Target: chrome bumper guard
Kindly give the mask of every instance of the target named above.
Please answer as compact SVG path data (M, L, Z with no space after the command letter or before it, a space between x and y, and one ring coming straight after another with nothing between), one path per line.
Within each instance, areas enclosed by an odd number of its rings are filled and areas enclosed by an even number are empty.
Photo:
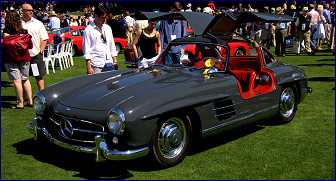
M34 134L34 140L37 140L40 135L44 135L50 142L55 144L61 147L79 152L92 153L96 154L96 162L101 162L107 160L128 160L144 156L148 154L149 152L149 147L139 148L141 149L123 151L115 150L109 150L107 146L107 144L103 137L100 135L95 136L95 147L87 147L69 144L56 139L51 136L45 128L41 128L39 125L39 121L41 121L41 117L35 117L32 122L28 124L28 131L33 134Z

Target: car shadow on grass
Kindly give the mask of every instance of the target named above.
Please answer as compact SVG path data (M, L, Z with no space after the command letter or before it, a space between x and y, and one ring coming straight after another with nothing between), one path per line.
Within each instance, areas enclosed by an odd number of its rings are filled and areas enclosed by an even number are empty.
M128 170L153 171L161 169L156 167L147 160L146 157L132 160L122 161L115 161L95 162L95 155L93 154L82 153L65 149L49 143L46 141L40 142L36 142L32 139L28 139L14 144L13 147L17 149L18 154L30 155L34 157L37 161L50 164L65 170L68 170L78 172L77 174L73 175L73 177L91 180L118 180L129 179L134 176Z
M28 139L17 143L13 145L17 150L18 154L31 155L38 161L54 165L65 170L69 170L79 172L72 177L94 180L102 179L113 180L131 179L133 176L129 171L151 172L152 171L162 170L166 168L157 166L150 158L146 157L131 160L121 161L108 161L99 163L95 162L95 155L91 154L82 153L65 149L49 143L46 141L40 142L36 142L32 139ZM223 133L205 138L199 141L189 152L188 157L208 150L233 141L261 130L269 125L259 124L252 126L239 128Z
M230 131L229 131L205 138L201 140L195 144L190 151L188 156L191 156L208 150L215 147L226 144L233 141L238 139L256 132L265 128L261 125L253 125L253 126L237 128Z

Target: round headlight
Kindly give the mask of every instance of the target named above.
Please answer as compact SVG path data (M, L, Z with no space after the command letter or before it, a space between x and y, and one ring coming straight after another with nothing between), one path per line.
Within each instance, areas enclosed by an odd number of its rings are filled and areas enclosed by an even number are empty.
M45 98L42 94L38 92L35 96L33 100L34 104L34 108L36 113L42 115L44 113L46 105L45 107L45 103L46 104Z
M112 133L113 132L116 135L120 135L124 132L125 126L125 117L122 111L117 108L112 108L108 115L107 122L108 127Z

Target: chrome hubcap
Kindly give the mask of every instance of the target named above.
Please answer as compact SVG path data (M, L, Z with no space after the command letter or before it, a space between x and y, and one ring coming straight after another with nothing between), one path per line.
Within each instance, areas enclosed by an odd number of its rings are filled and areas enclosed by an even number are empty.
M119 45L114 46L116 47L116 50L118 54L120 53L121 49L119 46Z
M181 152L185 145L186 137L186 129L185 125L181 119L179 118L171 118L165 122L162 126L159 133L158 138L158 144L160 152L165 158L173 158L181 153Z
M280 112L282 115L283 116L287 118L293 114L295 105L295 99L294 92L291 88L287 88L282 92L280 100Z

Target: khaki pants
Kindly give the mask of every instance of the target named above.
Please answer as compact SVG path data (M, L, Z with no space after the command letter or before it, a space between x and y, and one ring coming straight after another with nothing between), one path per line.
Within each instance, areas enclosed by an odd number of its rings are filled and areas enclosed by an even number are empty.
M127 45L128 47L132 47L133 39L133 28L130 30L127 29L126 32Z
M324 25L325 31L325 43L329 46L330 46L331 42L330 43L331 29L331 24L326 24Z
M299 42L303 42L301 41L304 40L305 47L307 51L307 52L311 52L310 43L310 33L311 35L310 29L309 31L305 33L301 31L298 31L298 36Z
M331 27L330 42L330 49L335 49L335 25L332 25Z

